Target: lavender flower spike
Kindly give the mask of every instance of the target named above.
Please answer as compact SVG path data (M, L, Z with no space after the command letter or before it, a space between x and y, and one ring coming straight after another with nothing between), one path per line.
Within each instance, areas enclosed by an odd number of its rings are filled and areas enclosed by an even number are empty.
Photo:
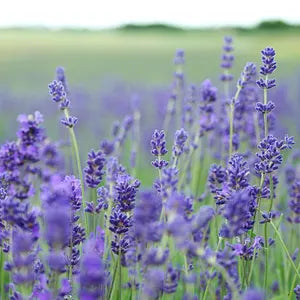
M250 62L248 62L245 66L242 73L240 78L238 81L237 85L242 88L246 86L246 85L252 78L256 76L256 67L254 63Z
M104 168L106 160L105 157L104 153L101 151L96 152L93 149L88 155L87 167L84 170L84 171L86 175L86 181L87 185L91 188L96 188L100 183L104 174L103 168Z
M261 51L262 55L262 62L263 64L260 69L260 74L264 75L265 79L260 78L257 82L256 82L259 87L265 89L269 89L275 86L276 86L275 79L268 79L268 75L270 75L275 71L276 67L275 55L275 51L273 48L267 47Z
M188 138L188 135L186 131L182 128L181 129L176 131L175 136L174 144L172 149L172 153L175 160L176 159L184 152L185 148L185 144Z
M231 70L234 59L234 56L231 54L233 50L232 41L233 41L231 36L225 36L224 39L224 44L223 48L224 52L222 56L222 59L221 68L224 69L224 73L221 75L220 79L225 82L228 81L232 81L233 77L233 75L228 73L230 68Z
M152 165L157 168L160 169L161 169L167 166L168 164L168 162L164 160L161 159L161 156L163 156L169 151L166 149L166 145L165 134L163 130L160 131L156 130L155 130L152 137L151 143L152 151L151 151L153 155L159 157L153 161L152 160Z

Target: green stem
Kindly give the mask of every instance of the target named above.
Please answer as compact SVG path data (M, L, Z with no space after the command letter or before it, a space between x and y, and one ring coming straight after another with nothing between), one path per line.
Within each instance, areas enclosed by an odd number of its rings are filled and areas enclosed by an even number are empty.
M259 125L257 112L254 112L254 120L255 130L256 140L256 144L258 145L260 141L260 129Z
M169 124L171 119L171 113L174 108L175 104L173 99L169 99L167 107L167 111L165 116L163 124L163 128L165 132L166 136L169 128Z
M294 263L286 246L284 242L280 233L272 221L271 219L270 223L272 226L277 236L278 237L283 249L286 253L289 260L295 272L297 277L300 279L300 274Z
M247 284L249 285L251 281L252 274L254 265L254 260L256 256L256 252L257 254L256 250L253 254L253 256L251 262L249 274L247 282L248 282Z
M267 288L268 274L268 250L269 252L268 245L268 232L267 223L265 223L264 228L265 247L265 264L264 281L264 288L265 292Z
M297 274L295 274L295 275L292 282L289 292L289 300L291 300L293 297L293 291L296 284L297 276ZM298 274L300 271L300 261L297 268Z
M97 204L97 190L96 188L92 188L91 191L92 195L91 196L92 203L94 204L95 207ZM96 235L97 222L97 218L98 214L94 213L92 216L92 220L93 224L91 230L92 231L94 231Z
M268 238L268 221L264 226L265 244L265 265L264 284L264 289L266 290L268 282L268 257L269 253ZM274 190L272 174L271 173L269 177L270 185L270 203L268 212L270 213L272 209L273 205L274 194Z
M209 278L207 282L205 290L203 295L202 300L205 300L207 296L209 289L210 284L211 282L211 278ZM218 251L221 245L223 239L221 238L223 237L219 237L219 240L217 245L216 252ZM211 271L214 271L214 268L212 268Z
M118 257L117 261L116 261L114 270L113 275L113 276L110 289L109 290L107 299L113 299L112 297L114 293L114 292L116 289L116 285L114 284L115 282L118 271L119 266L120 262L120 258Z
M109 188L108 205L107 213L106 215L107 217L105 221L105 245L104 262L106 262L110 248L110 232L109 227L110 217L112 209L113 200L112 196L113 190L113 184L111 181L109 184Z
M261 195L262 188L265 178L265 177L264 173L261 173L261 175L259 189L257 200L257 203L258 207L255 211L254 213L253 220L254 221L253 226L250 233L250 238L252 239L253 234L256 220L257 211L260 207Z
M229 120L230 126L229 146L229 159L232 155L233 147L233 143L234 125L233 127L234 119L234 112L235 104L238 98L239 94L241 90L241 87L239 86L238 85L236 93L230 104Z
M132 150L135 155L136 155L135 159L135 163L133 167L132 173L133 177L136 177L138 161L138 153L140 137L140 112L137 110L135 110L134 113L134 126L133 131L132 146Z
M73 148L76 160L77 168L78 175L81 183L82 203L83 203L82 207L82 211L84 216L85 224L87 232L89 232L88 229L88 224L87 215L84 210L86 206L84 188L84 184L82 171L81 166L79 151L77 140L75 134L74 129L73 127L69 127L69 131L71 139L72 147ZM69 118L69 113L68 109L64 109L64 113L66 118Z
M1 250L0 263L0 285L1 297L0 299L4 299L4 284L5 278L4 274L5 274L3 267L4 265L5 255L3 251L4 250Z

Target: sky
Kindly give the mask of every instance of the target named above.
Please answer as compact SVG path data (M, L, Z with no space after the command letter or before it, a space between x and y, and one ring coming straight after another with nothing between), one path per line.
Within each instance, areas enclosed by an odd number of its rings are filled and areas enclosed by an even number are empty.
M56 28L67 27L102 28L108 28L130 23L162 23L171 24L189 27L204 27L234 25L254 25L263 20L280 19L292 23L300 23L300 19L299 0L286 0L282 1L276 0L202 0L127 0L53 0L49 1L43 0L0 0L0 27L23 26L43 26Z

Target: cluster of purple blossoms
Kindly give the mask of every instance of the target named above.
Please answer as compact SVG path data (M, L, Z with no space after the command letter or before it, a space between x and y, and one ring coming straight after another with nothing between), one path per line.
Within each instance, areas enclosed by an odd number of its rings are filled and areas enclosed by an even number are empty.
M175 53L174 61L175 67L176 65L176 70L174 74L175 81L175 88L177 89L177 93L175 94L178 94L179 90L181 90L183 88L184 82L184 76L183 71L182 69L185 62L185 54L184 50L180 49L177 49Z
M206 133L213 130L215 127L216 121L216 117L213 104L216 101L217 97L217 89L214 87L209 79L207 79L202 82L200 90L201 99L200 100L200 120L199 122L200 126L200 130L199 134L201 138L205 133Z
M182 128L181 129L176 131L175 134L174 144L172 148L172 151L173 159L177 158L182 155L183 152L187 150L186 146L186 142L188 138L188 135L186 131Z
M224 37L224 42L223 49L224 53L222 55L222 59L221 68L225 69L224 70L224 72L220 77L221 81L232 81L233 77L234 76L228 73L229 69L231 69L233 64L234 58L234 57L232 54L232 53L234 49L232 45L233 39L232 41L232 37L228 36Z
M86 176L85 177L86 183L88 187L93 188L97 188L97 187L100 183L102 179L104 174L104 170L106 159L104 153L101 151L96 152L92 150L88 153L88 157L87 166L84 170Z
M104 263L102 260L102 255L101 250L104 245L100 238L96 236L91 236L86 242L84 246L84 250L83 255L81 262L81 267L79 279L80 287L79 291L79 295L80 299L98 299L102 298L105 294L105 290L108 278Z
M161 169L165 168L168 164L169 163L165 160L161 159L161 157L167 154L168 150L166 149L166 145L165 134L163 130L160 131L156 130L155 130L152 136L151 143L152 150L151 151L152 154L158 158L151 162L153 166L159 169Z
M39 235L39 231L26 231L19 228L14 228L12 232L12 261L6 263L5 268L8 271L12 272L12 282L18 286L27 285L32 287L36 278L34 270L34 266L36 258L38 253L37 242Z
M212 165L212 166L209 172L208 181L208 185L212 194L213 194L217 205L222 205L226 203L230 198L232 193L238 191L245 190L249 187L252 191L252 187L249 186L249 169L247 163L242 155L238 154L234 154L229 160L227 168L223 168L222 166Z
M67 96L63 82L58 80L59 81L55 80L48 85L49 90L49 94L50 94L53 101L59 104L60 109L62 110L67 109L70 105L70 101L67 97Z
M300 180L295 180L295 182L293 183L289 192L290 200L288 204L291 212L291 214L287 219L289 222L297 224L300 223Z
M275 79L270 79L269 80L268 75L270 75L275 71L276 67L275 55L275 51L273 48L267 47L261 51L262 57L262 62L263 64L260 69L260 74L266 76L265 80L261 78L257 81L257 84L260 88L269 89L275 86L276 86Z
M193 85L185 92L182 67L185 61L183 50L177 50L174 62L176 70L172 96L175 104L172 110L182 121L182 129L175 131L171 164L166 160L167 144L164 130L155 130L151 140L151 150L156 159L151 163L160 172L150 190L140 189L141 182L130 175L142 171L133 163L128 162L124 144L132 127L133 140L138 137L135 103L133 114L114 124L112 132L112 140L103 140L98 152L91 150L88 154L87 166L84 170L85 182L89 192L84 195L84 184L64 168L58 145L50 142L40 125L43 119L40 113L19 117L20 126L18 130L16 142L8 142L0 147L0 268L4 267L11 274L9 283L5 290L11 300L28 299L39 299L43 300L72 298L87 299L114 299L129 296L133 299L183 298L196 300L200 296L206 300L212 297L219 299L265 299L286 291L266 279L264 292L245 288L260 280L261 268L268 274L267 263L260 263L261 256L267 257L274 242L266 228L285 208L283 203L276 203L266 213L259 210L266 205L259 200L268 199L276 200L276 194L283 196L277 171L283 160L282 151L293 146L294 138L286 136L282 141L269 134L258 144L259 152L254 156L251 150L226 157L223 139L228 137L228 122L225 102L217 107L217 89L206 79L199 90ZM261 119L256 119L255 104L258 100L255 64L247 63L237 83L239 96L235 96L234 132L233 144L236 151L239 147L240 138L242 149L253 149L261 138ZM55 81L49 85L52 100L58 103L66 116L61 122L72 129L78 119L69 115L69 92L63 67L58 67ZM290 196L288 221L291 225L300 223L300 183L296 168L290 167L286 170ZM267 78L276 69L275 52L271 47L262 51L264 64L260 69L265 78L258 81L258 86L267 90L275 85L275 80ZM226 36L222 66L224 73L221 78L227 89L226 101L230 99L229 83L232 79L230 72L234 58L231 38ZM256 103L256 110L265 114L273 110L274 103ZM212 158L206 149L220 153L206 175L206 163ZM288 262L293 261L291 273L297 263L299 248L288 256ZM211 196L205 190L202 196L196 201L204 185L202 180L206 177ZM293 283L288 289L295 292L296 299L300 298L300 286ZM139 142L130 149L134 162L139 152ZM258 224L264 224L265 238L260 236L262 230ZM256 175L261 177L260 186L253 186L257 181ZM41 200L40 209L31 205ZM127 171L119 161L132 167ZM0 294L4 283L0 275ZM203 145L196 151L200 137ZM269 268L274 263L273 258L269 258ZM293 251L295 248L294 241L290 241ZM278 243L289 239L284 236ZM218 246L213 243L219 238ZM221 148L215 140L221 141ZM276 233L282 229L278 225Z
M57 80L53 80L48 86L49 90L49 93L51 97L54 102L59 103L59 108L63 111L64 111L65 116L61 119L61 123L67 127L72 128L77 124L78 120L79 119L73 116L69 116L70 101L67 95L67 84L66 79L63 68L58 68L57 71Z
M46 138L44 129L39 126L43 121L43 116L37 111L32 115L21 115L18 117L18 121L20 124L19 130L17 132L18 139L20 144L19 148L20 152L24 159L29 161L34 162L38 161L40 153L39 152L40 145Z
M293 289L295 290L293 290L296 296L296 300L299 300L300 298L300 285L298 285Z
M145 191L140 194L139 201L136 206L133 217L134 221L133 224L133 228L134 234L138 240L141 240L146 242L153 241L160 241L162 234L162 229L161 225L159 221L161 213L162 207L162 202L160 197L155 192L151 191Z
M283 159L281 152L286 149L291 149L295 143L293 138L286 135L283 140L279 140L273 136L271 134L265 138L259 143L258 147L260 151L256 154L259 159L259 162L255 163L255 172L262 173L266 174L271 173L278 169L281 164Z
M154 186L163 199L167 199L171 194L177 190L178 178L178 174L179 172L177 168L173 167L168 167L163 169L161 176L161 178L156 180L154 184Z
M256 67L254 63L250 62L248 62L245 66L237 83L237 86L241 88L244 88L252 79L252 78L256 76Z
M128 250L131 244L131 239L129 235L129 231L133 225L133 209L135 208L136 196L140 183L138 180L134 180L132 177L125 173L123 174L118 174L114 185L113 202L113 206L111 214L109 218L109 230L114 234L113 239L111 243L111 248L114 253L118 255L124 255Z
M130 176L126 175L121 175L118 179L114 188L115 192L115 196L114 200L117 207L118 206L119 207L121 211L126 213L131 211L134 209L135 205L135 201L137 192L140 185L140 181L135 179L134 181Z
M258 255L258 251L264 247L264 241L262 237L258 236L256 236L252 242L248 237L243 243L241 243L235 244L230 246L234 252L234 253L240 257L245 260L251 260L257 256Z
M118 122L114 122L112 130L113 140L109 140L105 139L100 143L100 148L104 153L107 156L120 151L120 148L124 143L128 134L134 123L134 120L132 116L126 116L121 124Z
M224 209L222 213L224 217L227 221L227 223L223 225L220 231L220 236L226 238L230 238L241 235L246 232L252 229L254 223L253 218L256 206L255 199L251 195L248 190L243 190L232 193L230 198L225 205Z

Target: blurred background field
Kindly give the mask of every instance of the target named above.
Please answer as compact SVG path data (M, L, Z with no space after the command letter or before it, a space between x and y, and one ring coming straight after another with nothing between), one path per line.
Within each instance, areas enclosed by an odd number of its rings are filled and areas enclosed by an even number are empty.
M51 139L64 138L65 131L59 123L59 117L56 106L50 101L47 84L54 78L56 66L64 66L71 92L73 114L79 117L79 122L76 128L84 157L91 147L97 148L101 140L109 135L111 126L114 120L122 120L126 114L131 114L131 104L134 97L139 98L142 113L143 139L147 147L151 131L161 126L159 116L165 112L174 70L173 59L175 49L183 48L186 54L185 79L188 84L192 83L199 84L206 78L210 78L216 86L220 87L219 96L223 95L220 81L219 83L221 49L224 35L232 35L234 39L234 54L236 59L233 70L236 80L247 60L260 64L260 50L267 46L276 48L278 67L276 74L278 84L274 101L279 109L286 111L279 114L288 118L282 119L282 124L289 129L290 134L299 135L299 122L298 118L300 91L300 29L260 30L226 29L210 30L183 30L175 28L127 28L111 30L71 30L21 29L0 29L0 142L14 138L17 114L28 113L38 110L45 116L47 129Z

